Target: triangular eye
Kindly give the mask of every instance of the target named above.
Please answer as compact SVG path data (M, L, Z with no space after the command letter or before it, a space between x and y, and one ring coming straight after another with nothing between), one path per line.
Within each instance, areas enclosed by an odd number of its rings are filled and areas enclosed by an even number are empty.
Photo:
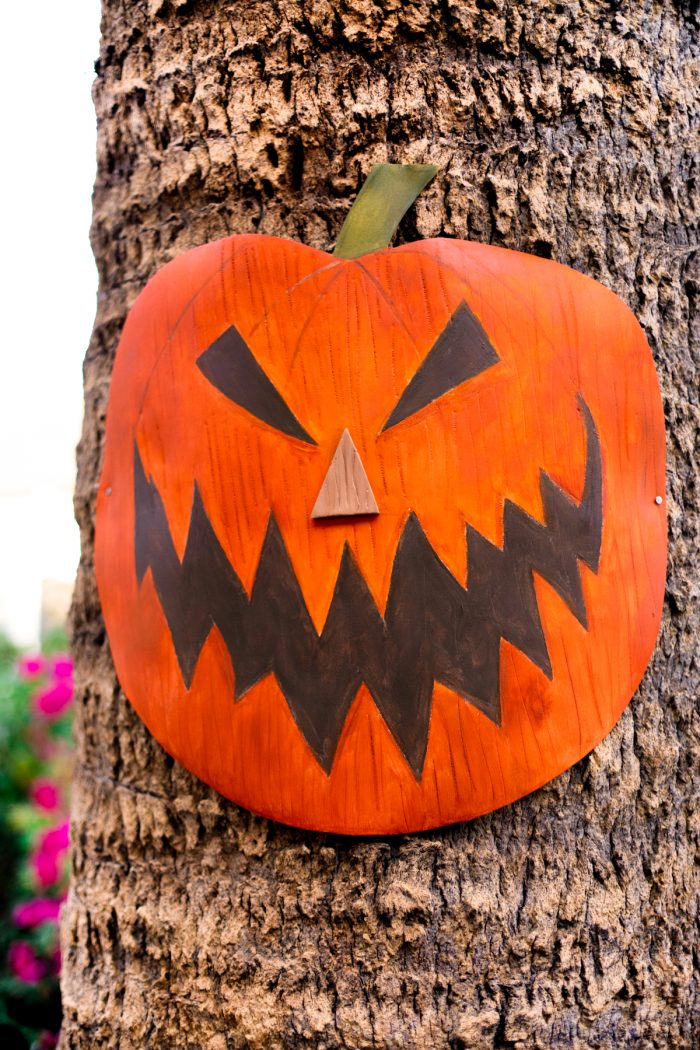
M482 325L464 301L459 305L423 362L407 386L384 426L383 431L389 429L464 382L474 377L500 360Z
M197 360L197 365L205 377L225 396L270 426L288 435L313 445L317 444L301 425L254 357L247 345L235 327L231 325Z

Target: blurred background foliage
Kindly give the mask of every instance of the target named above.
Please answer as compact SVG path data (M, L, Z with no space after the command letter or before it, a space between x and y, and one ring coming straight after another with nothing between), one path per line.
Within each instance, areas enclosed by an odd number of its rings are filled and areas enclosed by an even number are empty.
M60 959L58 929L60 906L66 894L68 871L68 818L72 747L71 716L73 690L72 663L65 653L66 641L60 630L47 638L40 653L21 653L1 634L0 638L0 1050L51 1050L56 1046L61 1019L59 985Z

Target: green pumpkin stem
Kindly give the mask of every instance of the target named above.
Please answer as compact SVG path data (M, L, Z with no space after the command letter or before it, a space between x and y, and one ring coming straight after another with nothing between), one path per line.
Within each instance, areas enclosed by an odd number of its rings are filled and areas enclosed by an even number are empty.
M337 257L351 259L388 247L402 218L439 169L435 165L423 164L411 164L407 165L383 163L373 166L342 226L333 254Z

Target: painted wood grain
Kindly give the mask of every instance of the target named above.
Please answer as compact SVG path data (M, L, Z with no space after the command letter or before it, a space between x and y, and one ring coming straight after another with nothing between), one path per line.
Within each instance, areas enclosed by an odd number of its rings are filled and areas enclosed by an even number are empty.
M365 515L378 513L377 504L363 464L349 432L345 428L335 451L328 470L311 513L311 518L322 518Z
M151 281L132 309L118 350L108 412L104 468L97 500L96 569L105 618L121 685L141 717L170 753L209 784L252 810L292 824L349 833L405 832L470 818L517 799L573 765L611 729L635 690L652 651L661 614L666 550L665 508L654 501L664 490L664 418L651 355L635 318L616 296L578 273L546 260L462 241L428 240L341 261L317 250L262 236L241 236L213 243L168 265ZM303 735L278 678L266 673L236 699L236 665L218 627L210 626L186 685L151 569L136 575L134 450L163 504L176 562L197 574L197 555L184 560L195 498L201 501L223 555L250 601L271 516L276 522L315 632L324 630L347 549L380 614L385 616L398 544L412 515L441 563L466 591L471 586L467 531L478 533L493 552L503 549L509 506L539 525L548 525L545 475L573 510L583 501L587 466L587 425L582 403L596 425L602 468L600 557L593 567L580 555L576 567L585 616L578 615L536 565L529 569L549 664L537 663L511 640L500 638L498 720L492 719L460 692L439 681L432 690L426 749L419 777L364 681L350 702L330 768L325 768ZM488 341L487 364L441 394L433 385L386 425L421 370L464 303ZM255 415L257 401L224 395L197 362L233 326L278 397L265 392L265 420ZM380 514L312 518L341 437L350 433ZM407 673L419 668L421 654L407 654ZM503 609L485 606L484 616L498 619Z

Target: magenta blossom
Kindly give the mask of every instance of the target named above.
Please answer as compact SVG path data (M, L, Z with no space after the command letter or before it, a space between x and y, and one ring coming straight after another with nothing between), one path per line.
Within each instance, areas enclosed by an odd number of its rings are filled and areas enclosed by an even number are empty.
M55 678L60 679L68 679L72 678L73 670L73 664L71 658L65 654L57 654L52 661L52 672Z
M60 800L59 790L55 782L46 778L39 778L33 782L31 789L31 799L37 807L48 812L53 811L58 807Z
M66 821L58 825L43 832L39 840L40 848L49 851L58 853L67 849L69 845L69 823Z
M13 912L13 919L16 925L23 927L34 927L50 921L57 921L61 905L61 900L46 898L36 898L15 908Z
M60 874L60 870L57 856L54 854L40 851L33 857L33 864L36 880L39 886L44 887L48 887L58 881Z
M53 685L37 693L35 697L35 704L38 711L48 717L60 714L70 702L73 694L71 682L66 679L57 679Z
M47 972L47 965L45 961L39 958L31 945L23 941L16 941L11 944L8 953L8 962L10 970L15 977L26 983L35 983L43 978Z
M43 887L48 887L59 880L61 873L61 868L60 864L62 855L67 849L69 845L68 823L66 822L42 833L39 839L37 851L33 858L33 866L37 883Z
M41 654L31 654L23 656L19 659L17 667L19 675L24 679L34 679L45 671L46 667L45 660Z

